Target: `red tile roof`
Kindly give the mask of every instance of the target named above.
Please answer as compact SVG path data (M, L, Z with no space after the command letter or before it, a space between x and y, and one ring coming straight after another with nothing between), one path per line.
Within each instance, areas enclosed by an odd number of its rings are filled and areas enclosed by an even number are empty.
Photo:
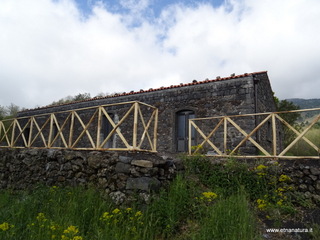
M21 111L21 112L50 108L54 107L68 105L83 102L112 98L123 96L132 95L149 92L153 92L163 90L188 86L213 82L233 79L245 77L254 75L259 74L267 73L267 71L259 71L261 72L245 73L241 75L231 75L230 77L226 77L222 78L219 76L214 79L211 80L207 79L203 81L199 81L193 80L193 82L189 83L176 85L172 85L168 87L162 87L154 89L150 88L149 90L145 90L141 89L140 91L133 92L135 91L121 93L117 93L113 95L101 97L96 97L89 99L84 100L65 103L57 105L51 105L32 109L28 109Z

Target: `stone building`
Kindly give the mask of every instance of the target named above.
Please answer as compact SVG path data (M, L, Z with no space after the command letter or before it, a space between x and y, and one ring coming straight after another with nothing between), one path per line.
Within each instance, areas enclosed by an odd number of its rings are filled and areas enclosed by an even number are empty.
M65 111L101 105L134 101L139 101L154 106L158 109L157 151L173 153L178 152L186 152L188 145L188 119L193 118L202 118L216 116L234 115L267 112L275 111L275 104L273 98L273 94L266 70L261 72L247 73L240 75L234 75L222 78L218 77L212 80L197 81L195 80L190 83L133 92L135 91L99 98L93 98L88 100L55 106L51 106L22 111L18 115L18 117L25 117L49 113ZM116 123L121 117L121 107L114 106L107 110ZM241 123L242 127L251 129L257 125L257 118L253 117ZM192 145L199 144L202 138L194 129L191 134L192 138ZM266 129L265 134L252 136L259 142L268 140L268 129ZM102 131L105 137L110 131L110 125L106 120L100 120L106 122L102 124ZM106 147L117 146L117 140L116 133L112 140L106 143ZM121 127L121 132L129 132L132 125L128 124ZM253 146L247 145L241 150L245 152L255 151ZM232 145L237 144L237 139L241 136L233 136L228 144ZM217 134L215 141L219 147L219 134ZM92 110L84 110L83 115ZM229 134L232 136L232 128ZM83 146L87 145L84 141ZM209 126L201 126L205 128Z

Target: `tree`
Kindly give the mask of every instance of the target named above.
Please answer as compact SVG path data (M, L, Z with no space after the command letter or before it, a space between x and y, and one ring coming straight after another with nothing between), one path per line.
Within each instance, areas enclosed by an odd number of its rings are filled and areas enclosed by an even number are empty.
M90 93L80 93L74 96L70 96L70 95L61 99L57 101L52 102L52 103L48 105L51 106L52 106L64 104L72 102L80 101L84 100L89 99L91 98Z
M292 111L300 109L299 106L296 105L286 100L280 100L276 97L274 96L275 101L277 109L277 111L281 112L282 111ZM280 114L278 115L282 118L292 126L296 129L301 129L301 125L297 123L297 121L300 117L301 116L299 112L294 112L290 113L286 113ZM283 130L284 136L284 143L285 147L289 145L295 138L295 133L291 130L288 128L286 126Z
M79 101L89 99L91 98L90 93L81 93L77 94L77 95L73 97L73 101Z
M276 105L277 111L291 111L300 109L299 106L296 105L286 100L280 100L276 97L274 97ZM281 117L291 125L295 125L297 121L300 117L300 113L298 112L294 112L292 113L288 113L280 114Z
M12 103L8 106L7 107L7 112L10 117L16 117L18 112L20 111L20 107Z
M7 115L7 111L6 108L0 105L0 120L1 120Z

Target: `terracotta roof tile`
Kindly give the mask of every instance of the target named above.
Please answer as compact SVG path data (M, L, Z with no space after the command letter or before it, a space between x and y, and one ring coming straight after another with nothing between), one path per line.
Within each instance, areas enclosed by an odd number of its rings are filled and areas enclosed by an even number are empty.
M178 84L180 85L172 85L169 87L162 87L154 89L150 89L146 90L140 89L140 91L133 92L135 91L126 92L119 94L118 93L113 95L102 97L96 97L89 99L60 104L58 105L40 107L32 109L27 109L20 112L23 112L30 111L34 110L52 108L54 107L68 105L78 103L104 99L118 97L122 96L133 95L148 92L152 92L169 89L195 85L200 84L208 83L212 82L221 81L239 78L250 76L252 75L265 73L268 71L259 71L261 72L245 73L241 75L236 75L228 77L221 78L220 76L216 77L216 79L209 80L207 79L203 81L198 81L194 80L193 82L183 84L183 83Z

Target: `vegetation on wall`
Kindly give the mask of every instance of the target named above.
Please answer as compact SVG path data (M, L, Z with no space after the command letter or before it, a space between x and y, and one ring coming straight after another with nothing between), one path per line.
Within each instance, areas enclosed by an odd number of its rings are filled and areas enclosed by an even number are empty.
M48 106L52 106L64 104L74 102L86 100L91 98L91 97L90 93L80 93L74 96L70 96L70 95L61 99L57 101L55 101L48 105Z
M75 187L39 186L31 191L22 191L0 190L0 239L12 240L45 239L84 240L112 239L119 240L134 239L157 240L172 239L176 240L193 239L245 240L250 239L263 239L262 235L266 233L263 221L272 221L270 227L279 227L282 221L294 218L299 215L300 200L295 198L295 190L290 188L290 177L278 173L278 164L259 164L254 167L230 160L222 164L211 164L210 160L200 155L194 157L186 157L185 161L186 171L178 175L168 188L152 195L147 204L143 201L139 202L135 196L124 205L118 206L93 188ZM303 227L316 229L317 226L301 225ZM310 233L305 233L307 237L311 237Z

